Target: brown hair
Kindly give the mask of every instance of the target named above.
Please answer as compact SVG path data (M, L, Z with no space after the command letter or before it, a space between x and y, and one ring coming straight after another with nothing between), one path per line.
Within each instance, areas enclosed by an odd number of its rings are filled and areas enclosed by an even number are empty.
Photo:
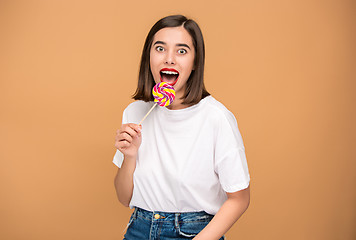
M183 97L183 104L189 105L198 103L202 99L210 95L207 91L204 84L204 73L205 51L205 47L202 33L197 23L193 20L181 15L172 15L161 19L153 25L146 38L142 53L139 74L138 85L135 93L133 97L134 100L153 101L152 89L155 84L150 68L150 51L155 33L164 28L169 27L176 27L183 26L188 32L192 38L195 51L195 56L194 65L195 67L186 83L185 93Z

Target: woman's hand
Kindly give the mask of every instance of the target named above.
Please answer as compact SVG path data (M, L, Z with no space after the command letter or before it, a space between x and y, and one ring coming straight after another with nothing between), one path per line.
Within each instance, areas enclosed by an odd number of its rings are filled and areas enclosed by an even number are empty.
M133 158L136 159L139 147L140 147L142 139L141 134L141 126L133 123L128 123L130 124L123 124L119 130L117 130L117 132L115 140L115 146L119 151L123 153L125 157L129 158Z

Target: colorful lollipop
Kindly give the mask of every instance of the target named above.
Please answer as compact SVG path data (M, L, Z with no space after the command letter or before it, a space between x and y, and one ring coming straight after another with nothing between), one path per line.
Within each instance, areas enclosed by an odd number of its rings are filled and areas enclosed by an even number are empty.
M138 125L140 125L154 108L154 107L158 105L164 107L170 106L175 98L175 92L174 87L165 82L160 82L153 87L152 92L152 93L154 97L154 101L155 103L145 116L143 118Z
M155 99L154 100L158 105L163 106L165 107L170 105L173 101L175 98L175 91L173 87L167 83L166 82L162 82L160 83L155 85L153 89L152 88L152 93Z

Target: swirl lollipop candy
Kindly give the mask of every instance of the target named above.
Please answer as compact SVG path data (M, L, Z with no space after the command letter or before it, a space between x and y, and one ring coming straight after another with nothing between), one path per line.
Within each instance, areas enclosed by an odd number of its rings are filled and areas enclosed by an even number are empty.
M155 99L153 100L160 106L164 106L164 107L168 106L172 103L175 98L175 91L173 87L167 83L166 82L162 82L160 83L155 85L153 89L152 88L152 93Z
M164 107L170 106L175 98L175 92L174 87L165 82L160 82L153 87L152 92L152 93L154 97L154 101L155 103L145 116L143 118L138 125L140 125L154 108L154 107L158 105Z

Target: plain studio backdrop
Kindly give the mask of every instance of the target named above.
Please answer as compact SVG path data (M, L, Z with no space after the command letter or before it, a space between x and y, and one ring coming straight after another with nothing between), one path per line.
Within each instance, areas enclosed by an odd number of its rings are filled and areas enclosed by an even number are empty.
M121 239L132 210L124 207L117 201L113 181L118 168L111 162L115 152L114 139L116 130L120 127L122 111L130 102L136 87L140 57L145 38L150 28L159 19L170 14L182 14L195 19L202 28L206 45L206 85L211 94L235 114L244 141L251 178L251 206L227 234L227 239L261 240L351 240L356 239L356 168L355 133L356 2L351 0L261 0L251 1L229 0L212 1L196 0L169 1L61 0L0 0L0 239L8 240L83 239Z

